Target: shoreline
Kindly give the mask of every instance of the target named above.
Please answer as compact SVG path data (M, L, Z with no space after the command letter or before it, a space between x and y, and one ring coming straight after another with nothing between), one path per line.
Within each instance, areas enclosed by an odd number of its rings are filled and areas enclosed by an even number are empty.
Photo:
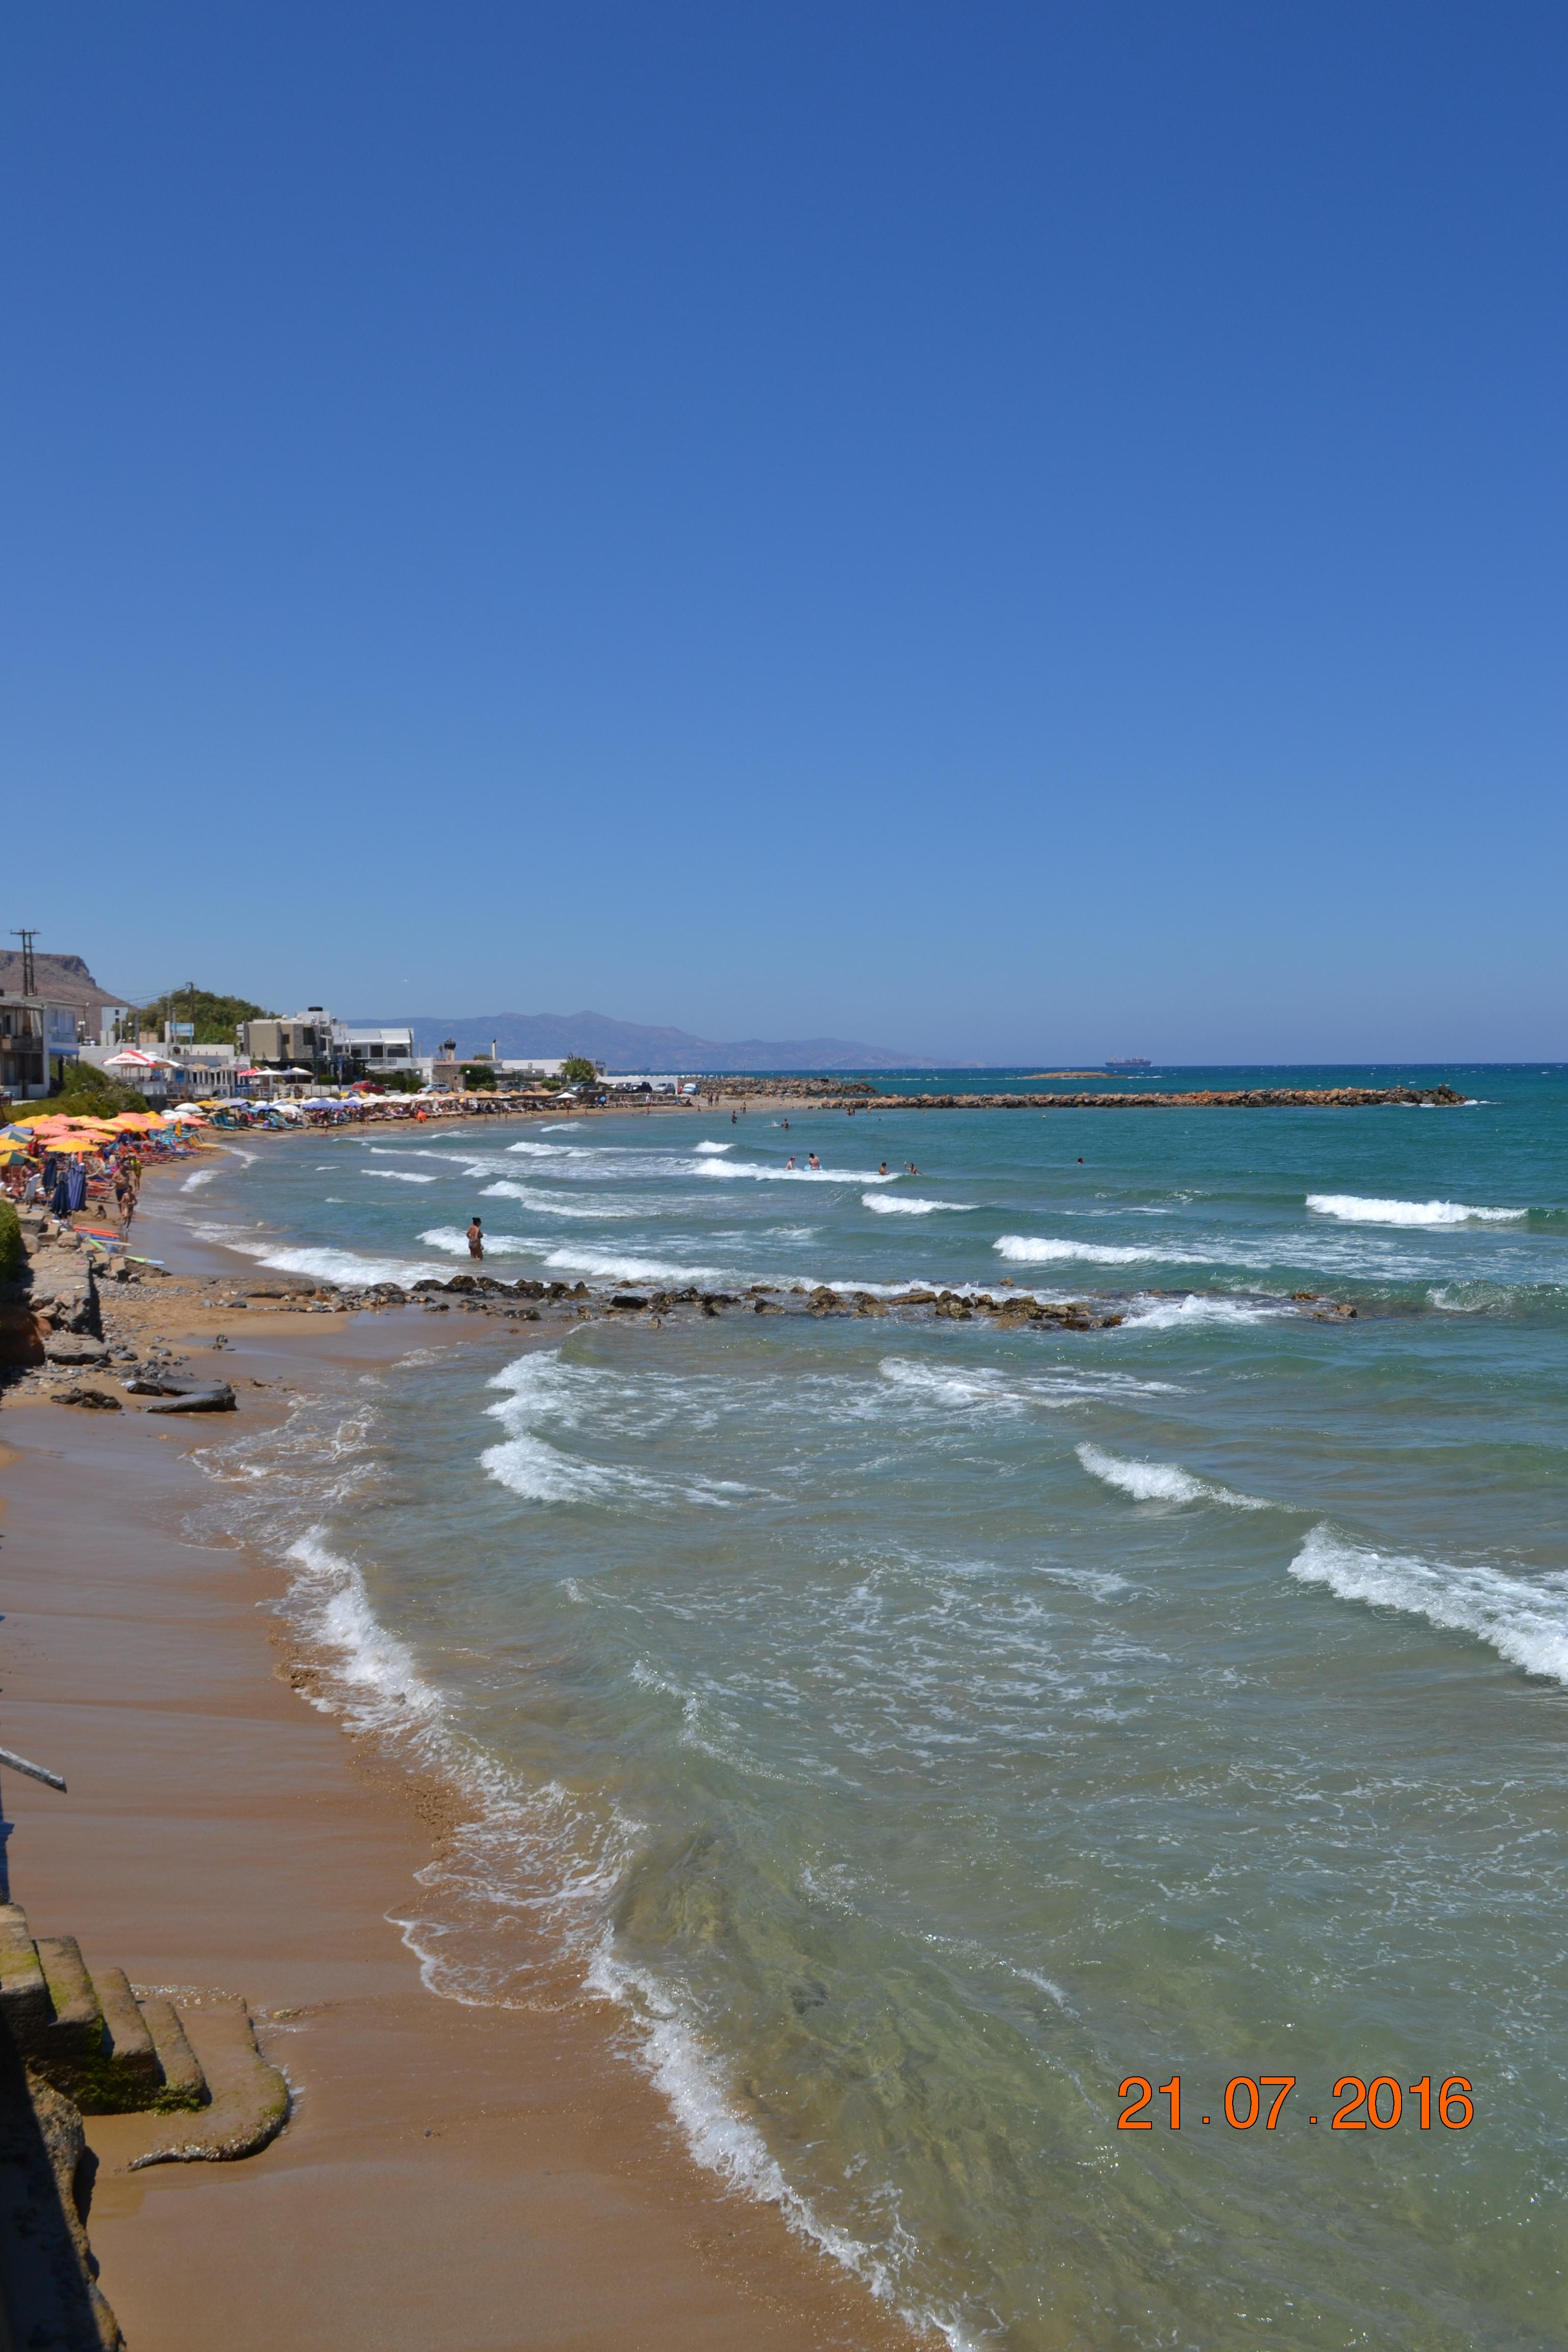
M239 1423L94 1412L10 1393L0 1423L9 1737L66 1774L67 1798L6 1777L13 1885L38 1933L69 1933L142 1982L223 1985L249 1998L264 2050L295 2087L295 2116L272 2147L241 2163L116 2173L121 2119L88 2120L99 2168L88 2223L107 2293L134 2352L195 2352L197 2345L426 2347L749 2346L889 2352L920 2340L854 2276L788 2226L780 2210L700 2168L631 2046L624 2013L576 1989L521 2010L469 2007L430 1990L392 1920L466 1811L458 1791L321 1708L332 1667L276 1614L288 1565L233 1536L197 1540L189 1523L218 1500L192 1457L208 1444L278 1426L338 1374L371 1371L412 1345L527 1344L514 1328L438 1324L414 1307L311 1324L258 1300L241 1319L191 1294L177 1276L144 1302L169 1340L205 1356L220 1326L230 1335L221 1369L243 1399Z

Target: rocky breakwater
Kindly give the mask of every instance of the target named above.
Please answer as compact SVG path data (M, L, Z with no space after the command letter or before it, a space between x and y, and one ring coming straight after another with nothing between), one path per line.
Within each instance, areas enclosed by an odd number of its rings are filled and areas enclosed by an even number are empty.
M1227 1091L1114 1093L878 1096L878 1109L934 1109L964 1108L1051 1110L1064 1108L1349 1108L1395 1105L1459 1107L1468 1098L1446 1084L1422 1090L1408 1087L1306 1089L1264 1088Z
M841 1078L828 1076L763 1076L737 1074L705 1074L699 1082L703 1097L725 1103L788 1101L823 1108L836 1108L863 1103L878 1097L878 1087L865 1077Z
M16 1212L17 1243L0 1285L0 1363L83 1366L100 1364L105 1353L93 1251L79 1234L42 1212Z

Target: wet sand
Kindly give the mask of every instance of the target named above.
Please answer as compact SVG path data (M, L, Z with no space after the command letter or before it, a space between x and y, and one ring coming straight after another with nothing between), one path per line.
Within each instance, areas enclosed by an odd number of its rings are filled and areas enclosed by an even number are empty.
M280 1412L328 1365L363 1368L432 1339L432 1320L413 1310L320 1319L256 1309L228 1318L167 1294L153 1310L165 1329L237 1387L242 1422L87 1412L11 1395L0 1415L0 1655L4 1742L66 1775L68 1796L5 1775L12 1885L37 1933L75 1933L90 1963L115 1962L144 1984L224 1986L248 1997L264 2050L291 2080L296 2113L279 2141L245 2162L120 2172L135 2126L122 2118L89 2122L100 2165L88 2222L105 2288L133 2352L312 2351L640 2347L889 2348L915 2340L853 2279L790 2233L777 2210L728 2193L684 2153L659 2098L615 2043L616 2013L576 1998L532 2011L468 2008L428 1993L390 1919L451 1815L447 1791L419 1783L296 1696L271 1601L285 1578L263 1555L189 1540L181 1523L214 1494L191 1454ZM136 1243L165 1242L153 1182ZM233 1343L220 1358L205 1352L220 1322Z

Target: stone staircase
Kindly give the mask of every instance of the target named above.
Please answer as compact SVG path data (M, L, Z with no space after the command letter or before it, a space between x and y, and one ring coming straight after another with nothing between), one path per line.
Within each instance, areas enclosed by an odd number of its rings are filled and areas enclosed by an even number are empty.
M218 1991L182 1991L173 1996L134 1990L121 1969L88 1968L74 1937L32 1938L24 1910L12 1903L0 1905L0 2022L26 2067L89 2116L134 2115L145 2124L128 2169L165 2161L237 2158L265 2145L287 2121L289 2092L282 2075L260 2056L244 2000Z

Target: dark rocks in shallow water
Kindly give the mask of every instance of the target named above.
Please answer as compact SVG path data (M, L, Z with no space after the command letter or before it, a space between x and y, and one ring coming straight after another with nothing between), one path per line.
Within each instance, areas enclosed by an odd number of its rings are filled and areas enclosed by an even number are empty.
M148 1412L162 1414L236 1411L237 1406L235 1391L227 1383L219 1383L165 1398L147 1407Z
M647 1307L649 1301L645 1296L628 1293L612 1294L609 1303L612 1309L626 1311L640 1311Z

